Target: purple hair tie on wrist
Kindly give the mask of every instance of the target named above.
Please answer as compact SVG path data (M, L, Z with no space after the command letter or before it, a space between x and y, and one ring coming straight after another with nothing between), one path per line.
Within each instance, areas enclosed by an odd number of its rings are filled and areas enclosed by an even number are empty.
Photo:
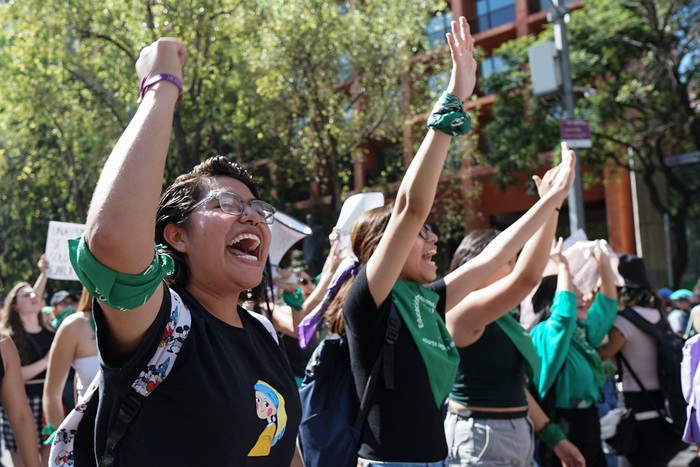
M183 85L181 80L174 75L166 73L162 73L149 77L145 75L141 81L139 95L137 103L140 103L150 87L161 81L166 81L175 85L179 91L179 95L176 104L177 105L181 102L183 95Z
M354 258L345 258L338 267L331 282L328 287L321 302L316 308L305 317L298 326L298 335L299 345L301 349L305 349L308 345L318 325L321 321L326 311L338 292L341 286L351 277L355 276L357 268L357 264Z

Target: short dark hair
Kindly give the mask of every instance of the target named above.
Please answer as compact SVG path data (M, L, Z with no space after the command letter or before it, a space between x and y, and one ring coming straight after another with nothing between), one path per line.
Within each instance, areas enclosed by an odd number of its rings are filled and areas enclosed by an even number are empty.
M177 288L182 288L186 286L189 280L190 272L184 256L170 245L165 238L164 233L165 227L169 224L180 226L185 225L189 219L192 208L198 201L203 191L209 187L206 181L218 176L230 177L239 181L248 187L255 198L259 198L259 187L248 172L235 162L224 156L219 155L211 157L197 165L191 171L177 177L175 181L165 190L161 197L157 212L155 238L156 242L163 245L167 254L173 258L175 265L175 270L172 275L167 278L169 284ZM258 299L262 293L261 284L254 289L247 291L245 299Z

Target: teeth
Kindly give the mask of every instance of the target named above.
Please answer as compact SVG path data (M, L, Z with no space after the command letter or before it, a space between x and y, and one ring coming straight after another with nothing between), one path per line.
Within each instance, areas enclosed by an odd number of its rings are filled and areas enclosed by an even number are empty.
M251 240L253 241L247 251L253 251L261 244L259 237L251 233L242 233L236 237L230 242L227 245L227 247L231 247L240 242L244 240Z

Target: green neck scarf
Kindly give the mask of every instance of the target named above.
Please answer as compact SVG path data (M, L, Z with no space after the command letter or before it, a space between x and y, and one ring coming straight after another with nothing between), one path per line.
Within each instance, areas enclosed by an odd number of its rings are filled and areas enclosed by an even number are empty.
M500 328L508 337L513 343L523 357L526 363L525 368L526 374L531 382L534 374L539 374L540 368L540 362L535 348L530 335L513 316L513 310L497 320L496 323Z
M602 366L602 363L596 349L592 347L586 338L586 331L579 323L575 330L572 339L572 345L579 350L588 362L593 372L596 383L599 387L603 387L605 380L605 372Z
M52 320L51 325L54 329L58 329L58 328L66 318L75 312L75 308L71 306L68 306L58 313L54 319Z
M438 294L414 282L398 281L392 290L392 300L400 314L404 323L417 347L425 365L429 379L430 386L436 406L440 408L452 388L454 381L459 361L459 355L455 345L445 326L444 322L437 312L436 307L439 298Z

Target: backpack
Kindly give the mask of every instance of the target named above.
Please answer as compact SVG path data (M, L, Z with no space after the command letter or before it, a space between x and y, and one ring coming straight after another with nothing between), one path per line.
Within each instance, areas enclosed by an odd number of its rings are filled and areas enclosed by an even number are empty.
M665 407L660 409L672 420L673 427L682 434L686 421L686 402L682 392L681 381L681 364L683 356L684 339L672 331L667 321L663 317L658 323L651 323L630 308L620 311L620 315L626 318L641 330L655 338L657 345L657 366L660 389L665 399ZM634 372L627 362L623 360L636 380L638 380ZM643 386L637 381L640 387L645 390Z
M171 312L159 344L149 361L131 385L131 391L121 400L117 418L107 437L105 452L97 458L99 467L108 467L113 466L115 451L119 442L126 433L130 423L134 420L142 404L151 393L166 379L173 367L180 350L188 335L191 327L191 313L178 294L171 290ZM90 423L94 426L95 421L84 417L95 416L99 397L98 389L102 373L100 369L82 399L66 417L57 429L50 450L50 464L62 467L72 467L74 463L75 439L80 423ZM271 323L258 314L250 312L250 315L259 320L278 343L277 335Z
M357 463L357 454L360 444L362 429L370 408L370 402L382 365L384 369L383 375L386 388L393 389L394 347L401 325L398 312L392 302L383 346L380 354L374 364L363 393L361 402L357 397L354 378L351 367L347 340L345 336L324 338L315 350L305 370L305 376L300 389L302 412L298 441L305 467L355 467Z

